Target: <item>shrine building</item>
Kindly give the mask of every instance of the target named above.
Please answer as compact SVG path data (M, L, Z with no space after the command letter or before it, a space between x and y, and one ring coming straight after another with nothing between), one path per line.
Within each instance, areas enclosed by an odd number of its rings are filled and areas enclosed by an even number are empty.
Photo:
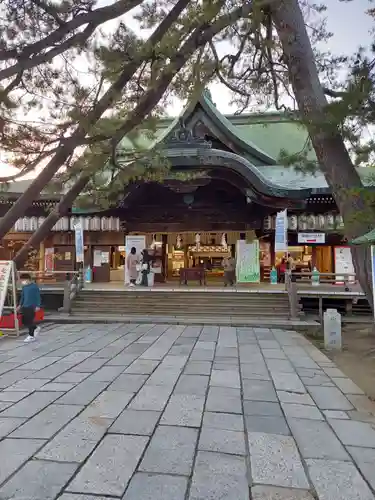
M149 134L140 134L139 145L143 148L157 147L162 150L170 165L171 172L186 172L188 180L180 180L172 175L160 182L134 182L125 187L122 199L104 211L94 206L84 211L74 208L56 224L49 236L31 256L25 268L37 270L53 269L62 271L75 269L74 228L77 218L81 219L84 229L85 266L91 265L95 282L124 282L125 235L145 235L146 246L155 254L156 282L172 282L178 279L180 267L205 266L209 281L220 280L223 274L222 258L235 250L237 240L259 239L260 253L261 281L269 281L271 267L279 263L284 254L274 252L275 220L277 212L287 209L288 221L288 250L292 255L300 272L311 270L315 265L320 272L341 272L344 258L350 259L349 248L343 236L343 221L322 173L307 174L297 167L287 167L277 162L282 149L291 154L302 151L307 139L307 132L301 124L279 113L230 115L225 116L219 112L208 93L203 93L198 100L190 103L178 118L162 118L157 127L155 145L150 144ZM11 259L43 221L50 207L58 202L60 195L52 195L44 191L1 242L0 259ZM0 192L0 216L4 215L25 189L30 181L13 182L6 191ZM118 162L135 146L126 136L118 147ZM368 168L359 169L365 185L372 184ZM315 160L312 151L309 159Z

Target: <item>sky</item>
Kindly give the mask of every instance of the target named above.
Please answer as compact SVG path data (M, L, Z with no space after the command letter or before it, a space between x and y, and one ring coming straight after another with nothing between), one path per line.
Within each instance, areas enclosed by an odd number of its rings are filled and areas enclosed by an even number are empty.
M367 8L374 7L374 3L364 0L338 1L340 0L324 0L322 3L327 6L326 16L328 30L333 34L326 47L333 53L339 55L346 55L354 53L360 46L369 46L373 37L370 33L374 26L374 24L371 19L366 13ZM230 104L230 93L226 88L219 84L213 84L211 88L212 97L219 110L223 113L233 113L237 110ZM176 116L180 112L183 107L184 103L176 100L167 110L168 114ZM2 160L0 151L0 176L13 174L15 170L1 163ZM101 0L97 3L101 6L105 4L112 3L107 0Z

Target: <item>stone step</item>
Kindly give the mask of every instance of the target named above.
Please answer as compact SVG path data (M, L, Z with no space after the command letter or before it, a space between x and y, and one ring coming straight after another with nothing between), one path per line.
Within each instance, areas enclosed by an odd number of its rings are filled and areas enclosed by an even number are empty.
M233 291L234 292L180 291L165 292L152 290L136 290L112 291L101 291L83 290L73 302L72 313L76 315L119 315L124 316L133 315L146 316L151 314L161 317L169 316L199 318L208 316L219 318L233 317L262 318L289 318L289 301L286 293L253 293Z
M210 308L205 310L189 310L185 309L181 311L175 311L170 309L158 310L151 310L154 315L164 316L168 314L188 316L216 316L214 317L231 316L263 317L289 317L289 310L264 310L260 311L254 310L229 310L225 312ZM95 315L96 314L116 314L120 315L139 314L149 314L150 310L134 310L124 309L122 310L110 308L94 309L82 307L83 308L73 308L73 313L82 313Z

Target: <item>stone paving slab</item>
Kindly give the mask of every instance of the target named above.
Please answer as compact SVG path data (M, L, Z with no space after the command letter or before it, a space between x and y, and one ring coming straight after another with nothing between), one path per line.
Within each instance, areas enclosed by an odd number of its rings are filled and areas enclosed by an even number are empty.
M0 500L250 500L375 500L375 405L321 352L298 333L277 328L154 324L103 324L53 325L45 327L36 343L25 345L21 340L0 338Z

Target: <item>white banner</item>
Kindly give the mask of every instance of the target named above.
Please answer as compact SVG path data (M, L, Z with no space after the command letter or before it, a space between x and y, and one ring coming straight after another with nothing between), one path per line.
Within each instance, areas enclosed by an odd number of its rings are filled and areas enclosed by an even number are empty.
M275 224L275 252L288 252L288 240L287 235L288 225L287 210L277 213Z
M355 275L354 267L352 259L351 250L349 246L340 246L334 248L335 261L335 265L336 281L337 284L344 283L344 278L350 282L355 282L355 278L354 273ZM347 276L336 276L340 273L347 274L354 274L350 278Z
M141 258L141 253L146 247L146 239L145 235L128 235L125 239L125 274L124 278L125 280L125 284L129 284L130 280L129 281L128 269L126 264L126 260L129 254L132 247L136 247L136 254Z
M307 244L311 243L312 244L324 244L325 242L325 233L298 233L298 243Z
M74 227L75 233L75 240L76 262L78 263L83 263L84 261L84 242L83 227L81 222L77 222Z
M260 272L259 249L259 241L255 240L251 243L247 243L243 240L238 240L237 243L236 268L236 279L238 283L260 283Z
M11 261L0 261L0 318L2 315L5 301L7 294L12 270L13 262Z
M52 247L47 247L49 248L45 248L44 262L45 266L45 270L46 272L50 272L54 271L54 248Z

